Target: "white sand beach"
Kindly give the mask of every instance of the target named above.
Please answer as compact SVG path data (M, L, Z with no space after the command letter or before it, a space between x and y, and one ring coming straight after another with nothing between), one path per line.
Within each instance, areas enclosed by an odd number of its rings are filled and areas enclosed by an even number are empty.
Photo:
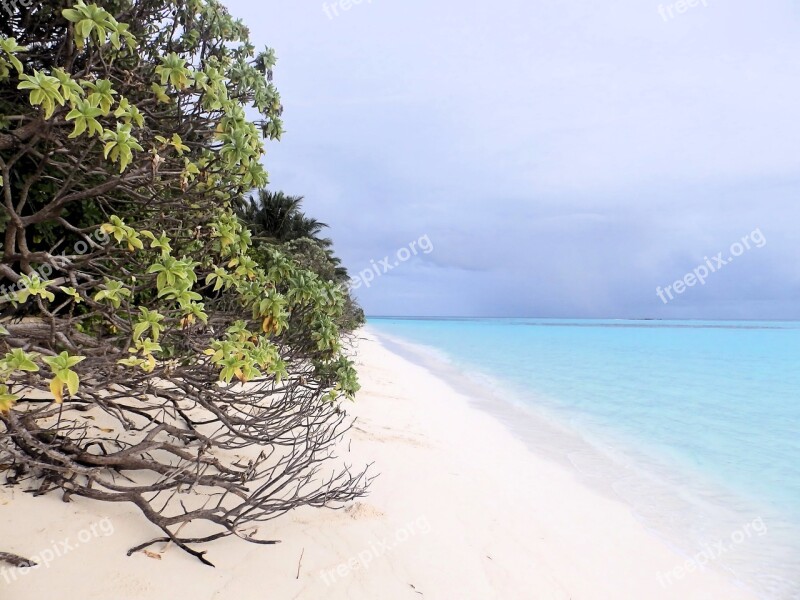
M692 600L753 598L712 568L673 575L687 561L640 525L626 506L581 484L568 469L534 454L493 417L475 408L446 382L381 346L370 333L359 332L358 365L363 390L349 410L358 419L340 452L356 469L369 461L379 475L368 496L344 511L303 510L272 523L268 534L283 542L273 546L256 546L237 539L222 540L204 547L216 568L208 567L174 547L126 557L126 549L159 534L130 506L101 504L78 498L65 504L57 494L38 498L7 488L0 488L0 550L51 559L48 565L24 572L7 568L0 572L0 600L58 599L115 600L182 598L195 600L384 599L425 599Z

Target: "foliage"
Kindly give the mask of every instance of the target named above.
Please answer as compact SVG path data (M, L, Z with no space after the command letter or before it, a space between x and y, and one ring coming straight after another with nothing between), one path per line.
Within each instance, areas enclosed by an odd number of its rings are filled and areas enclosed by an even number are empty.
M302 238L308 238L319 240L319 235L328 225L306 216L301 210L303 197L297 196L288 196L281 192L275 192L260 188L257 192L258 198L250 197L248 201L239 207L238 214L252 232L254 238L266 241L279 243ZM324 240L329 244L329 240Z
M341 316L336 319L336 323L342 331L353 331L365 323L364 313L349 292L349 276L340 259L334 254L331 239L319 237L327 225L307 216L302 210L303 197L287 195L259 188L257 198L252 196L238 207L237 213L251 231L252 237L256 242L255 259L261 263L268 259L264 254L264 249L277 248L286 254L301 268L315 273L321 280L335 283L344 297L344 306Z
M17 289L0 300L4 336L0 337L0 462L12 481L34 480L38 490L61 489L65 495L134 504L164 535L136 548L164 539L208 562L193 545L232 535L258 543L274 543L258 533L258 525L299 506L337 506L364 493L369 478L329 460L348 423L341 401L353 398L359 387L339 329L350 300L339 285L290 259L276 246L254 248L252 236L235 212L247 190L265 186L264 139L280 140L282 105L272 80L273 50L255 51L245 26L215 0L112 0L100 6L82 2L66 8L54 0L44 0L0 25L0 175L5 234L0 276ZM325 225L292 217L288 230L317 235ZM249 107L260 115L255 123L246 118Z
M346 269L341 266L341 261L333 254L332 249L318 240L307 238L300 238L284 243L280 249L289 256L302 268L310 271L327 281L333 281L345 296L345 303L341 317L335 320L341 331L353 331L364 325L366 321L364 311L358 304L349 291L349 275Z

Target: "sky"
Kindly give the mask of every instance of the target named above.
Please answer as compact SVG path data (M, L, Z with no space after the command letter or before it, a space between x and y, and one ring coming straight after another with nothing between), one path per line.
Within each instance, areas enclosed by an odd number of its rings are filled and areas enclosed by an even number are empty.
M330 225L328 234L355 280L355 293L368 315L623 318L800 319L800 206L800 3L793 1L695 0L690 4L641 0L437 0L333 0L227 0L228 9L248 25L256 47L273 46L279 59L274 78L282 96L286 134L279 143L270 143L265 161L272 188L305 197L305 211Z

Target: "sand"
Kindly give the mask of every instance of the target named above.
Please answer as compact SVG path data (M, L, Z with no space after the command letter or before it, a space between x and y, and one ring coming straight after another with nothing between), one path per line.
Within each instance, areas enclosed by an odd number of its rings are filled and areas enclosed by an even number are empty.
M234 539L218 541L205 547L216 568L206 567L174 547L151 556L141 553L126 557L127 548L158 535L131 507L100 504L79 498L68 504L55 495L39 497L0 487L0 550L51 559L48 565L24 572L8 568L0 570L0 600L80 599L85 600L169 599L213 600L318 599L498 599L731 600L754 598L711 567L675 574L687 560L650 533L623 504L584 485L564 466L534 453L488 413L479 410L442 379L384 348L369 331L359 333L358 363L363 389L349 411L358 419L340 453L355 467L371 462L380 476L373 484L370 495L343 511L303 510L270 524L267 533L283 542L274 546L257 546Z

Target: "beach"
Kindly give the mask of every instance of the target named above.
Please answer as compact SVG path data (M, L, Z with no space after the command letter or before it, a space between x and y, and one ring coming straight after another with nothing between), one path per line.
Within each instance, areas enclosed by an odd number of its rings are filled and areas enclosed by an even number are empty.
M23 600L46 597L97 599L191 598L195 600L431 598L436 599L662 599L755 598L711 566L699 567L648 531L626 505L583 484L564 466L535 453L491 415L475 407L446 381L385 348L368 329L358 331L356 362L362 389L347 411L357 420L340 447L340 456L356 470L369 462L375 478L368 495L341 511L303 509L263 526L261 533L282 542L272 546L259 546L228 538L203 547L215 568L207 567L175 547L156 546L127 558L127 549L159 534L131 507L76 498L65 504L57 494L36 498L17 489L0 488L1 550L29 557L46 557L49 564L26 572L7 568L0 572L0 600Z

